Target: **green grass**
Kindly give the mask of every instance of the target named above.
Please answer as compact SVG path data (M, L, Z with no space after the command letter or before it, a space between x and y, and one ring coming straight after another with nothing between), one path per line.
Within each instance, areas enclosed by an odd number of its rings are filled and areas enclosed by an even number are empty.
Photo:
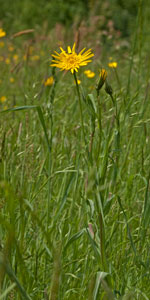
M34 49L30 49L28 60L23 59L31 42L27 35L10 40L7 33L4 47L0 48L1 66L0 98L4 95L7 100L0 104L0 142L0 299L64 300L85 299L92 300L101 299L150 299L150 257L149 253L150 197L149 187L150 173L150 142L149 135L150 125L149 78L150 64L148 26L149 11L147 5L139 1L136 31L132 34L130 49L121 49L116 53L113 46L109 52L103 51L101 61L97 58L86 68L80 68L78 76L81 80L80 91L83 116L83 125L81 118L79 101L74 78L71 73L64 74L49 67L50 61L50 52L59 50L57 45L49 46L49 36L41 42L39 33L31 34L34 38ZM105 92L106 82L98 94L95 88L97 83L101 66L108 69L107 83L113 88L113 95ZM106 67L110 56L117 60L118 66L116 70ZM43 83L48 76L54 76L54 84L50 87L45 87ZM87 78L83 71L89 68L97 74L93 79ZM9 51L10 44L14 47L14 51ZM14 54L18 55L17 61L13 60ZM10 61L8 65L4 62L9 57ZM13 76L14 82L9 81Z

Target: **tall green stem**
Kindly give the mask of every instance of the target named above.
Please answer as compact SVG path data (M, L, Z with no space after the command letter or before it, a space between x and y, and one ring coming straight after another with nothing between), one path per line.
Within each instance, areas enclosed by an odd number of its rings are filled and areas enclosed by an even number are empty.
M116 167L114 171L114 182L116 182L117 172L117 171L119 168L119 158L120 154L119 156L120 146L120 123L118 110L116 98L113 97L113 95L111 95L112 103L113 101L115 111L116 127L117 131L116 138L116 146L115 144L116 150L119 153L116 156Z
M98 148L97 161L99 161L99 160L98 158L101 151L101 147L102 135L102 129L101 114L101 104L100 100L99 91L97 91L97 95L98 109L98 117L99 131L99 141Z
M76 85L77 92L79 101L80 111L81 120L82 132L85 144L86 147L86 145L85 133L84 129L83 114L82 105L80 92L77 78L76 73L75 71L74 73L74 77Z

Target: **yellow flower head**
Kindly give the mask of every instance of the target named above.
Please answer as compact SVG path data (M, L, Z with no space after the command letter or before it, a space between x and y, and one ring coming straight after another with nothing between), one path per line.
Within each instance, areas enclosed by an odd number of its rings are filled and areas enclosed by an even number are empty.
M93 78L95 75L95 73L90 70L85 70L84 73L88 78Z
M19 57L17 54L14 54L13 57L14 62L17 62Z
M9 81L10 79L10 83L14 83L15 79L12 77L10 77Z
M107 64L109 65L108 66L111 68L117 68L117 62L111 62Z
M6 37L6 32L2 30L4 29L0 28L0 38L4 37L5 35Z
M10 60L11 59L7 58L6 57L5 62L7 65L10 64Z
M5 96L1 96L3 97L0 97L0 102L3 103L7 100Z
M91 53L91 49L85 51L85 48L80 51L78 55L75 51L75 42L72 48L72 50L70 46L68 46L67 51L68 49L68 53L61 47L60 46L61 53L54 51L56 53L51 55L54 59L53 58L51 66L53 66L61 69L62 70L66 70L66 71L70 70L73 75L74 72L78 72L78 69L82 66L84 66L91 62L90 58L94 56L95 55Z
M47 79L44 83L45 86L52 86L54 82L54 80L53 76L51 76L48 78Z
M29 58L33 61L36 61L40 60L40 56L38 55L34 55Z

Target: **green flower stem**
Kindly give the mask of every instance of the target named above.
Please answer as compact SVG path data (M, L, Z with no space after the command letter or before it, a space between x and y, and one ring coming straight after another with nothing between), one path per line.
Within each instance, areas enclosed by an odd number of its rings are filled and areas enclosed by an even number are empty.
M102 134L102 129L101 114L101 105L99 91L97 91L97 95L98 109L98 117L99 131L99 139L98 148L97 161L99 161L99 159L98 159L101 149Z
M118 73L116 68L114 68L115 75L118 83L118 85L121 91L121 83L119 78Z
M115 170L114 171L114 176L113 180L115 184L117 175L116 171L117 170L118 170L119 166L119 158L120 154L119 156L120 146L120 123L118 110L116 98L111 95L111 97L114 107L115 111L116 127L117 131L115 145L116 151L118 151L118 154L116 156L116 170Z
M90 139L89 152L89 153L91 156L91 160L93 160L92 156L93 148L93 144L95 133L95 119L96 118L92 119L91 123L92 121L92 131Z
M76 85L77 92L79 101L80 110L81 120L82 132L85 144L86 147L85 131L84 130L83 116L82 105L80 92L77 78L76 73L75 71L74 73L74 77Z
M120 123L118 110L116 98L113 97L113 95L111 95L111 98L115 108L115 117L116 121L117 133L117 147L119 150L120 146Z

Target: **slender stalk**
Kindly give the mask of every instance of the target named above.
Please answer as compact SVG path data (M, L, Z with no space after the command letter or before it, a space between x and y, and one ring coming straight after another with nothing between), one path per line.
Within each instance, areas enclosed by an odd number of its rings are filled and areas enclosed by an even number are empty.
M115 74L118 84L118 85L121 91L121 83L120 79L118 75L117 69L115 67L114 70Z
M99 131L99 137L98 150L97 157L97 161L99 161L98 156L99 158L99 153L101 152L101 148L102 134L102 129L101 114L101 105L99 91L97 91L97 95L98 109L98 117Z
M52 145L53 135L53 104L55 96L55 91L57 83L57 79L55 75L55 68L53 68L53 70L52 74L55 80L54 79L54 84L51 90L49 96L48 94L49 106L50 104L48 112L49 115L50 127L51 132L49 141L50 147L49 155L48 160L48 175L49 179L48 184L48 191L47 208L47 232L48 230L50 214L50 204L52 192L51 177L50 179L51 174L52 164L52 151L53 143Z
M83 114L82 105L80 92L77 78L76 73L75 71L74 73L74 77L76 85L77 92L79 101L80 110L81 122L82 130L82 134L84 139L85 145L86 146L85 132L84 129Z
M55 96L55 91L57 83L57 79L55 75L55 69L54 67L52 74L55 79L54 84L48 96L49 105L48 112L49 116L50 128L51 132L49 140L50 147L50 151L48 153L48 175L49 179L48 181L47 198L47 235L49 230L50 214L50 203L52 195L52 185L51 181L52 165L52 158L53 152L52 154L53 144L52 142L53 138L53 104ZM47 270L47 253L45 256L45 267L44 280L46 280Z
M113 179L115 183L116 179L117 175L116 170L118 170L119 166L119 159L120 143L120 122L118 110L116 98L113 97L113 95L110 95L114 106L115 112L116 127L117 131L115 143L115 147L118 154L116 156L116 167L114 171L114 177Z
M91 160L92 158L93 144L95 132L95 120L96 119L92 120L92 131L90 139L89 150L90 156L91 154Z

